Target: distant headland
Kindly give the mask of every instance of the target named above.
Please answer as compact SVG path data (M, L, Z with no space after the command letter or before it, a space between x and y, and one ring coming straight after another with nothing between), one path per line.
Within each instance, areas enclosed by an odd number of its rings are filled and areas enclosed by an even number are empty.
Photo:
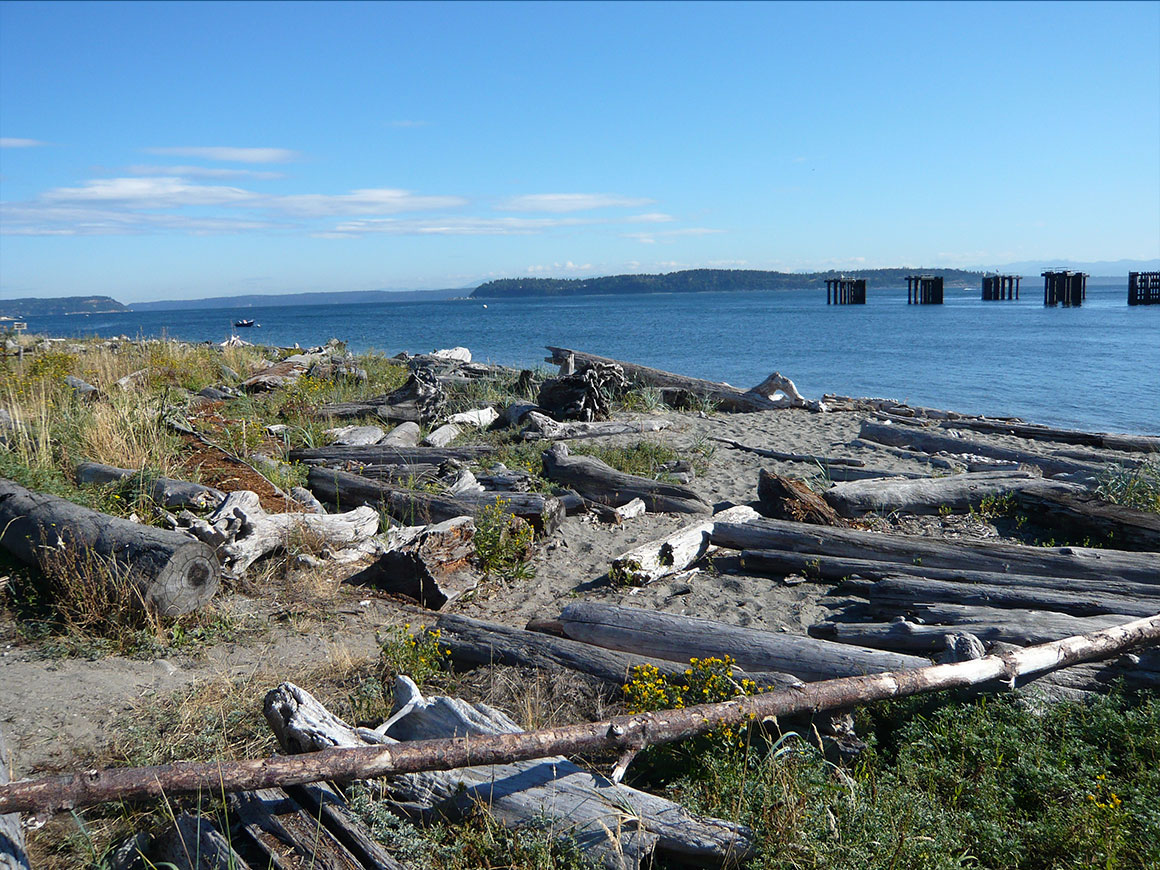
M954 269L891 268L803 273L750 270L697 269L660 274L630 274L578 279L534 278L512 278L493 280L481 285L471 294L473 298L598 295L732 291L758 291L824 288L826 280L839 277L868 279L877 285L904 285L907 276L919 273L941 275L947 288L977 287L983 272Z
M0 300L0 316L19 317L53 316L75 314L98 314L128 312L129 308L108 296L73 296L69 297L46 298L30 297Z

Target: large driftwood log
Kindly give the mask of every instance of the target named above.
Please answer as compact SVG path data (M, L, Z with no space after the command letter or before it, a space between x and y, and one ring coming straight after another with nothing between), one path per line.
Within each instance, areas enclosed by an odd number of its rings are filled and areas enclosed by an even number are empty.
M721 725L846 708L859 704L975 685L1013 684L1024 678L1110 657L1160 642L1159 615L1085 635L1070 637L1039 646L993 654L980 659L903 671L837 679L711 704L618 717L610 720L516 734L503 734L350 749L331 748L307 755L206 763L181 763L156 767L92 770L85 773L21 781L0 787L0 813L23 812L49 813L120 799L147 798L209 790L215 793L328 780L349 780L487 764L503 764L562 753L629 750L676 741L706 733Z
M572 440L628 434L640 434L659 431L671 427L671 421L662 419L627 421L579 422L561 423L535 411L529 411L523 416L527 425L520 435L523 440Z
M979 584L901 576L886 576L869 588L870 601L880 609L893 613L920 609L931 603L942 603L997 608L1029 609L1062 613L1075 616L1122 615L1131 618L1151 615L1160 612L1160 597L1138 598L1101 594L1094 588L1089 592L1072 592L1032 586Z
M364 865L341 843L321 820L306 812L279 787L229 793L226 798L226 807L233 824L245 832L253 842L253 848L261 857L261 867L300 867L324 870L364 870Z
M438 465L449 460L461 462L471 462L494 452L494 448L487 446L477 446L446 448L413 447L408 448L379 445L347 447L296 448L289 452L289 461L312 465L353 465L357 466L386 465Z
M1160 552L1160 514L1135 509L1109 503L1086 491L1058 490L1045 481L1039 485L1017 490L1014 495L1018 504L1032 516L1037 524L1054 528L1074 537L1103 540L1123 550Z
M71 562L74 569L109 570L127 579L137 591L146 607L163 616L176 616L204 607L220 586L220 566L212 548L184 534L143 525L93 511L54 496L31 492L8 480L0 479L0 545L19 560L39 567L59 558Z
M861 424L859 437L867 441L929 453L945 452L951 454L978 456L1036 466L1042 469L1044 474L1050 476L1061 474L1098 474L1101 466L1046 455L1016 448L1004 447L964 438L960 438L907 426L878 423L867 419Z
M823 498L799 480L779 476L761 468L757 487L760 511L764 516L819 525L844 527L848 525Z
M582 850L608 868L637 868L654 853L719 865L746 857L752 850L747 829L723 821L695 816L669 801L612 782L557 756L535 760L395 776L385 784L392 801L410 814L424 818L434 816L455 818L483 805L499 823L515 828L543 816L564 822L561 832L572 838ZM446 697L424 698L408 678L396 680L394 712L372 741L386 740L392 749L400 744L441 738L523 734L517 725L499 710ZM267 695L266 715L288 751L299 751L309 743L322 747L348 742L355 731L328 714L319 716L315 700L293 684L284 684ZM622 810L630 805L638 824L623 825ZM315 703L293 704L304 696ZM326 738L328 728L336 731L331 741Z
M225 498L224 493L214 488L195 483L161 477L151 479L140 472L87 461L77 466L75 477L78 484L105 484L121 482L127 479L138 478L141 484L146 487L153 501L167 508L181 508L186 507L198 509L213 508Z
M1109 433L1092 433L1054 428L1037 424L1030 424L1019 421L986 420L981 419L946 420L938 425L943 428L966 429L977 431L1012 435L1027 439L1088 446L1120 451L1154 453L1160 452L1160 437L1141 435L1128 435Z
M895 511L907 514L932 515L945 512L962 513L982 505L985 500L995 500L1031 487L1043 492L1084 493L1084 487L1060 481L1043 481L1038 471L1029 471L975 472L935 478L870 480L840 483L821 493L825 500L843 517L858 517L871 513L886 514Z
M391 530L391 544L387 552L380 554L369 566L348 578L345 582L358 585L371 585L390 593L403 594L416 600L424 607L439 610L474 587L478 581L468 564L475 552L473 540L476 526L470 516L461 516L433 525Z
M802 462L817 465L823 469L829 466L862 467L866 464L861 460L855 458L841 457L829 457L811 454L802 454L752 446L743 444L732 439L711 436L710 440L724 444L728 447L785 462Z
M19 813L0 813L0 870L31 870L26 851L23 831ZM0 786L8 784L11 761L4 738L3 730L0 728Z
M504 510L529 521L539 534L550 535L558 528L565 515L564 508L558 498L537 493L460 492L452 497L399 488L350 473L331 469L311 468L308 474L308 486L321 501L344 506L356 505L383 506L393 518L410 525L441 522L458 516L473 515L483 508L502 500Z
M348 805L342 795L325 782L288 787L287 793L301 805L313 819L320 820L334 835L361 863L363 867L379 870L411 870L406 865L393 858L373 836L361 818Z
M710 535L715 522L733 522L744 523L758 518L758 513L747 506L734 506L719 512L709 520L686 526L663 538L638 546L613 560L609 575L614 582L634 586L642 586L661 578L686 570L711 550Z
M573 373L545 380L537 393L536 404L557 419L589 422L609 419L612 399L621 395L628 385L620 365L596 363Z
M1096 596L1113 600L1124 598L1156 602L1151 612L1160 612L1160 585L1098 578L1077 578L1055 575L1035 575L997 571L986 571L916 565L912 562L898 562L826 556L780 550L742 550L741 565L749 572L779 576L801 574L813 580L837 582L852 577L879 580L894 576L903 576L969 585L973 584L1020 588L1031 594L1056 591L1079 596Z
M724 384L680 375L634 364L567 349L548 346L551 355L546 361L563 366L571 362L577 370L596 365L619 365L628 380L639 385L659 388L669 404L678 405L689 396L704 397L717 403L718 408L724 411L757 411L777 409L784 406L754 392L749 392Z
M488 623L457 615L443 614L434 626L441 631L440 644L445 643L455 663L471 666L494 664L548 669L563 668L578 671L617 688L623 687L633 667L650 664L665 676L680 679L689 664L643 655L638 655L612 650L563 637ZM738 668L734 678L739 681L747 678L764 687L787 688L802 682L788 674L772 672L743 672Z
M917 657L884 655L877 650L855 648L795 635L743 628L709 620L594 602L573 602L563 609L560 619L568 638L627 652L685 662L692 658L731 656L739 668L748 671L772 671L789 673L807 682L845 676L921 667L928 663Z
M565 444L557 443L543 454L544 473L548 479L576 490L585 498L614 507L625 504L635 498L642 498L649 510L655 512L692 513L711 513L711 507L703 501L690 489L680 485L667 483L617 471L594 457L581 455L571 456Z
M204 523L192 523L190 531L208 543L216 544L230 571L239 577L257 560L273 552L286 549L295 541L310 549L338 550L370 540L379 530L379 514L371 507L362 507L340 514L294 513L269 514L261 507L258 495L248 490L232 491Z
M1021 573L1035 575L1095 579L1121 580L1160 585L1156 554L1078 547L1035 547L1010 543L957 541L953 543L940 539L817 526L778 520L762 519L747 524L717 523L712 534L712 544L739 550L782 550L807 554L900 563L948 569Z
M333 418L344 419L373 415L387 421L426 423L438 417L446 401L446 395L436 376L420 368L414 368L405 384L391 393L361 401L329 404L319 408L319 414Z

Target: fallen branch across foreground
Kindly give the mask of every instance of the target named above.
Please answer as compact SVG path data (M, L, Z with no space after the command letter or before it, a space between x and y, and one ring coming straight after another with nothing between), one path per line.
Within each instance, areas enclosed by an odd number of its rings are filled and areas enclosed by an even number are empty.
M1110 628L997 655L951 664L810 683L791 689L735 699L731 701L613 718L605 721L518 733L408 742L351 749L329 749L310 754L214 763L179 763L155 767L95 770L80 774L25 780L0 786L0 814L15 812L51 813L114 800L147 798L202 791L216 793L329 780L341 781L515 761L612 749L631 751L701 735L719 725L837 709L870 702L999 681L1014 685L1018 679L1120 654L1134 647L1160 642L1159 614Z

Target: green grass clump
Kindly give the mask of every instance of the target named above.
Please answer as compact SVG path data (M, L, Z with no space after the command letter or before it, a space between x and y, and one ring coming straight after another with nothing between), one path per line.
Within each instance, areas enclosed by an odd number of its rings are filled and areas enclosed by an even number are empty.
M1128 469L1117 466L1110 469L1101 476L1096 492L1099 497L1112 503L1145 511L1160 513L1160 463L1147 463L1135 469Z
M478 565L486 574L495 575L505 580L529 579L535 574L529 561L534 541L534 531L529 523L506 510L507 500L497 497L494 503L486 506L477 514L474 540Z

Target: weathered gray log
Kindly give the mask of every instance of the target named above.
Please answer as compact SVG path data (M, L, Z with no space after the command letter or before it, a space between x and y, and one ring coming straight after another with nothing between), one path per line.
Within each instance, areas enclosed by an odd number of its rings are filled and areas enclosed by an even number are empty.
M733 522L744 523L758 518L758 513L748 506L734 506L714 514L711 519L686 526L667 536L636 547L613 560L609 575L615 583L634 586L642 586L661 578L686 570L711 550L710 537L714 522Z
M379 555L370 565L344 581L356 585L370 585L390 593L405 595L416 600L422 606L435 610L439 610L477 585L478 579L470 569L470 560L475 552L474 543L475 525L470 516L460 516L434 525L401 530L392 529L388 537L390 542L388 551Z
M557 443L543 454L544 473L548 479L576 490L586 498L614 507L624 504L638 497L644 500L649 510L654 512L699 513L711 513L711 507L686 487L619 472L594 457L581 455L571 456L563 443Z
M125 578L135 589L146 607L164 617L185 614L204 606L217 591L222 574L213 548L184 534L143 525L96 512L54 496L31 492L8 480L0 479L0 545L20 561L39 566L54 558L74 559L77 568L98 568L87 561L93 557L100 560L102 570L110 570Z
M334 438L331 446L340 447L371 446L379 443L385 435L384 430L377 426L368 426L351 425L327 430L323 433Z
M226 798L226 806L234 825L240 827L250 838L256 851L263 856L261 866L280 867L313 867L328 870L364 870L363 866L320 820L307 813L279 787L229 793Z
M764 516L812 524L844 527L848 525L821 495L815 493L804 483L798 480L779 476L765 469L759 471L758 488L759 510Z
M477 765L506 763L558 753L629 750L681 740L709 732L720 725L846 708L859 704L967 686L1001 683L1013 684L1033 674L1050 672L1085 662L1106 659L1160 642L1159 616L1022 650L1008 650L975 660L892 673L838 679L711 704L618 717L609 720L524 733L449 739L407 745L373 746L351 750L331 748L304 756L288 756L227 762L185 763L154 767L93 770L78 774L21 781L0 787L0 814L15 812L51 813L113 800L155 797L212 790L216 793L327 780L349 780Z
M574 440L628 434L640 434L659 431L671 427L671 421L662 419L627 421L575 422L560 423L536 411L529 411L524 416L527 426L519 435L524 440Z
M402 774L385 783L393 802L410 814L422 817L456 818L482 806L488 807L491 817L508 827L519 827L538 817L565 820L560 832L572 838L582 850L608 868L638 868L654 852L711 866L746 857L752 849L747 828L718 820L695 816L669 801L611 782L557 756L496 765L461 767L439 772ZM395 685L395 710L375 735L349 728L298 687L285 683L267 696L266 714L287 751L299 751L310 746L347 745L353 735L377 743L385 740L394 751L409 743L449 737L465 737L474 740L491 735L523 735L522 730L503 713L487 706L445 697L424 698L409 678L399 677ZM631 807L638 824L623 825L624 807Z
M461 432L460 427L451 423L447 423L431 431L423 440L421 445L431 447L444 447L456 438Z
M565 515L563 506L556 497L535 493L465 492L452 497L399 488L353 474L333 469L311 468L308 474L308 486L320 500L346 507L356 505L383 506L392 517L410 525L436 523L466 515L474 515L482 508L496 504L497 498L502 501L504 510L530 522L539 534L550 535L558 528Z
M362 866L376 870L408 870L407 866L393 858L372 835L361 818L351 810L343 796L325 782L288 787L287 793L305 809L311 818L319 820L349 852L357 858Z
M375 445L356 447L299 448L290 451L289 461L308 464L399 465L440 464L449 460L469 462L495 452L493 447L483 446L448 448L428 448L424 447L404 448Z
M440 643L448 647L456 664L475 666L494 664L547 669L560 668L578 671L619 689L627 682L634 667L651 664L663 675L676 679L682 679L689 662L682 663L644 655L638 655L611 650L563 637L484 622L453 614L442 614L434 626L441 631ZM735 680L750 679L762 687L787 688L802 682L791 675L773 672L746 673L736 668Z
M855 458L841 457L828 457L819 455L794 453L746 445L731 439L711 436L710 440L724 444L728 447L784 462L802 462L818 465L822 467L835 466L863 467L865 463L861 460Z
M420 435L420 428L418 422L408 421L399 424L383 437L379 443L384 446L405 448L418 446Z
M167 862L180 870L249 870L249 865L232 847L228 838L224 836L207 816L183 812L175 819L173 824L159 840L151 851L150 860L154 862Z
M1093 433L1053 428L1047 426L1014 421L971 419L943 421L939 427L970 430L1012 435L1027 439L1088 446L1120 451L1154 453L1160 452L1160 437L1143 435L1130 435L1110 433Z
M880 610L894 613L907 611L933 603L943 603L998 608L1030 609L1055 612L1078 616L1092 616L1106 614L1119 614L1131 617L1150 616L1160 611L1160 597L1137 598L1100 594L1094 589L1087 593L1062 591L1040 587L1030 587L1015 585L989 585L899 576L887 576L870 586L869 601Z
M26 851L24 836L19 813L0 814L0 870L31 870ZM3 729L0 729L0 786L8 784L11 759L4 738Z
M391 393L356 402L327 404L317 410L320 415L341 419L372 415L388 421L427 423L438 417L446 401L446 395L436 376L422 368L414 368L406 383Z
M66 375L64 379L65 383L73 390L75 396L83 400L95 400L99 398L101 394L99 390L94 386L79 378L72 375Z
M394 464L357 466L359 475L368 479L384 482L406 489L423 488L426 484L439 483L441 466L428 463L418 463L411 465Z
M1133 617L1122 614L1103 614L1088 616L1077 616L1036 609L987 607L934 602L930 603L916 602L903 609L893 602L876 603L871 600L871 609L885 615L898 616L900 609L917 616L927 625L938 625L947 630L970 632L985 640L999 640L1024 646L1048 642L1044 638L1084 634L1131 621Z
M1124 580L1159 585L1158 554L1076 547L1038 547L987 541L957 541L953 543L940 539L817 526L771 519L761 519L748 524L716 523L711 539L713 544L739 550L781 550L825 556L892 562L948 569L1005 572L1092 579Z
M870 480L840 483L823 492L824 499L843 517L858 517L870 513L886 514L895 511L907 514L932 515L946 512L961 513L980 506L986 500L995 500L1033 486L1044 492L1081 493L1086 491L1084 487L1060 481L1043 481L1037 470L968 473L935 478Z
M747 671L773 671L789 673L807 682L831 678L926 666L928 661L916 657L884 655L878 650L862 649L795 635L743 628L709 620L595 602L572 602L563 609L560 620L569 638L627 652L685 662L692 658L731 656L739 667Z
M571 358L577 370L598 364L611 364L620 366L628 380L642 386L651 386L660 388L667 404L679 405L686 396L703 397L714 401L719 409L725 411L760 411L777 409L782 406L757 393L742 390L729 385L680 375L634 364L567 349L547 346L552 355L545 360L562 366Z
M189 508L202 509L214 507L225 498L225 493L214 488L195 483L161 477L151 478L138 471L118 468L93 462L85 462L76 467L75 477L78 484L105 484L118 482L137 477L148 489L152 500L168 508Z
M884 424L866 420L861 424L859 437L868 441L930 453L946 452L952 454L967 454L1037 466L1048 476L1077 473L1098 474L1102 467L1098 465L1059 458L1016 448L1003 447L969 439L955 437L906 426Z
M886 478L916 479L928 477L925 473L917 472L867 468L851 468L839 466L820 466L817 473L824 478L828 478L831 482L840 482Z
M544 381L537 395L536 404L558 420L577 420L587 422L608 419L611 409L611 401L622 394L627 386L623 371L619 365L612 363L595 363L573 373Z
M1160 585L1100 578L1076 578L1057 575L1034 575L1006 572L934 567L906 562L898 562L828 556L779 550L742 550L741 563L746 571L777 576L801 574L812 580L839 582L851 577L860 577L875 581L894 576L903 576L950 582L1022 588L1028 590L1058 591L1082 596L1093 595L1115 599L1122 598L1155 601L1153 612L1160 612Z
M1018 505L1029 513L1037 524L1048 526L1076 538L1089 538L1110 543L1123 550L1160 552L1160 514L1109 503L1084 490L1057 490L1045 482L1039 485L1018 490L1014 495Z

